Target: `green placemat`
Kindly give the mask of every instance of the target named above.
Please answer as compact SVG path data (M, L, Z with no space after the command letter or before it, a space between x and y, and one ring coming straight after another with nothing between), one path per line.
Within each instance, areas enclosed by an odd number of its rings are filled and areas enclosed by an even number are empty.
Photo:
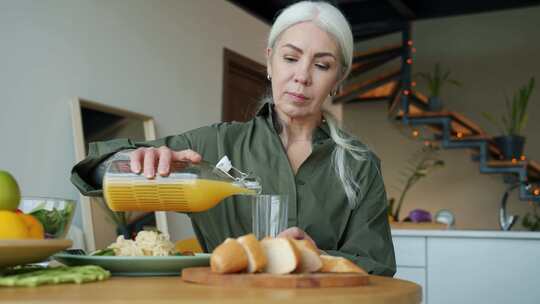
M71 267L63 266L51 268L45 268L37 266L27 266L9 269L2 272L0 272L0 286L13 287L13 286L28 287L32 287L47 284L75 283L79 284L87 282L99 281L104 280L110 277L110 272L98 266L92 265L87 265L83 266L73 266Z

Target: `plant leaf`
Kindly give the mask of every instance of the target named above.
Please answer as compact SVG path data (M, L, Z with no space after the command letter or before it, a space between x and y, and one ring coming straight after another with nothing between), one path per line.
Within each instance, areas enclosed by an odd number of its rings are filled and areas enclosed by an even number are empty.
M504 134L505 133L504 129L505 129L503 125L493 116L490 113L486 112L482 112L481 114L498 129L499 129L500 132Z
M460 87L462 86L461 82L460 82L456 80L450 79L446 81L456 86Z

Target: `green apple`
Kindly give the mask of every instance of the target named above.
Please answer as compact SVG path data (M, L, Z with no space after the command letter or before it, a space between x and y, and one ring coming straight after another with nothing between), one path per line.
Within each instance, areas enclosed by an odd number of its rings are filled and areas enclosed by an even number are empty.
M18 208L21 197L20 192L18 185L16 181L10 173L5 171L0 170L0 210L10 210L14 211Z

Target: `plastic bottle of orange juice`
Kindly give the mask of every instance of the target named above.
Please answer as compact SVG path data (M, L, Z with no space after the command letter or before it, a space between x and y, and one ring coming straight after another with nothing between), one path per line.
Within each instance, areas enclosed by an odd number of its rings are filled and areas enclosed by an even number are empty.
M196 164L189 162L176 162L172 164L169 176L163 177L157 176L153 179L148 179L142 175L135 174L130 171L129 160L115 160L111 162L105 174L103 181L104 194L107 205L114 211L165 211L200 212L212 208L225 198L232 195L254 195L261 192L261 186L257 177L242 172L231 165L229 159L225 156L214 166L204 161Z

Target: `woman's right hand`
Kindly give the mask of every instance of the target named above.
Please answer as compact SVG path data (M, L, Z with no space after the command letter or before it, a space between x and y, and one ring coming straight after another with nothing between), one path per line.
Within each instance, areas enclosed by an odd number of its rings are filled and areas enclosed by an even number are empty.
M200 154L192 150L175 151L165 146L158 147L160 148L148 147L142 147L137 149L130 153L130 167L132 172L138 174L142 173L149 179L154 178L157 170L158 174L162 176L166 176L170 173L171 163L175 161L190 161L194 163L200 162L202 158Z

